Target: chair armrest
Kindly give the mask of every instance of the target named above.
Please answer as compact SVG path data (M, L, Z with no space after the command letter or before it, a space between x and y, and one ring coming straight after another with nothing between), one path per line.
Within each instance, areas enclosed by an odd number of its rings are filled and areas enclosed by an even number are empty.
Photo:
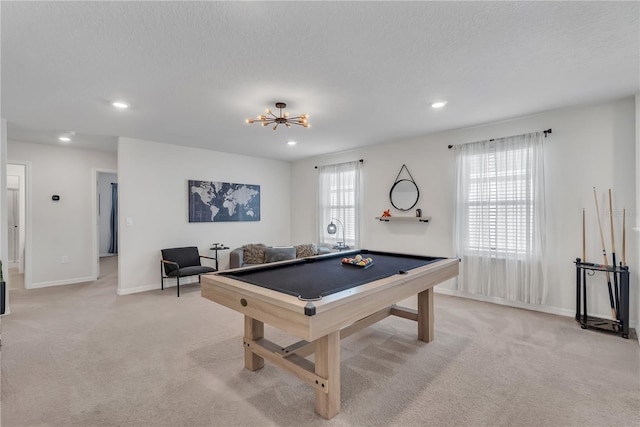
M235 248L237 249L232 250L229 255L229 266L231 269L235 268L239 268L243 266L244 264L243 256L245 251L241 248Z
M176 266L175 267L179 275L180 268L179 264L176 262L163 259L160 260L161 264L161 272L162 276L168 275L167 270L167 264ZM165 264L163 270L163 264Z
M199 255L202 260L202 258L207 259L209 259L215 262L215 269L216 271L219 270L219 260L216 258L207 256Z
M170 264L174 265L179 268L179 264L175 262L167 260L161 259L161 263Z

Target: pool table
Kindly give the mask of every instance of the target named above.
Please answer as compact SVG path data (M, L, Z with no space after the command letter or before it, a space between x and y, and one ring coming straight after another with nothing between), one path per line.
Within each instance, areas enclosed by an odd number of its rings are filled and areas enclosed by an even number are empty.
M425 342L433 341L433 286L458 275L458 259L410 255L368 250L354 250L218 272L201 276L201 291L203 297L244 314L244 340L245 368L254 371L263 367L265 359L289 371L316 389L315 411L328 420L340 412L340 340L390 315L399 316L417 322L418 339ZM303 340L284 348L264 338L264 322ZM374 260L365 268L342 261L359 255ZM417 310L399 307L395 303L417 294ZM313 353L315 363L305 358Z

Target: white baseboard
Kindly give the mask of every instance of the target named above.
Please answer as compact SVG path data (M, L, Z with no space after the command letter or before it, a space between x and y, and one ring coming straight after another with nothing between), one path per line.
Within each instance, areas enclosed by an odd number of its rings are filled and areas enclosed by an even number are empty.
M123 290L119 288L117 290L117 295L127 295L161 289L161 283L152 284L131 288L127 288ZM180 283L181 286L198 282L198 278L195 276L190 277L181 278ZM164 284L164 289L175 287L176 283L175 279L165 279Z
M67 285L72 284L76 284L86 282L92 282L97 280L96 277L83 277L81 278L75 278L55 281L43 282L32 283L28 289L43 288L47 287Z
M568 317L574 318L576 314L575 310L550 306L529 304L505 300L501 298L484 296L466 293L454 290L434 287L435 292L448 295L501 305L524 309ZM637 327L637 323L630 319L629 326L633 328ZM597 317L610 318L609 316L595 314Z
M460 297L507 306L525 309L564 316L567 317L575 317L575 311L563 308L528 304L505 300L501 298L484 296L466 293L449 289L442 289L436 287L434 292L453 296Z

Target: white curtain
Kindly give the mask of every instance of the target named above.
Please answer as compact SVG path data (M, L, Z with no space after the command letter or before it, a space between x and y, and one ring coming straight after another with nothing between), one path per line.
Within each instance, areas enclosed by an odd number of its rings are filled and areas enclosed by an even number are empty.
M478 142L456 146L456 202L454 224L454 243L457 254L461 260L458 291L532 304L544 304L547 292L545 276L545 215L543 131L529 134Z
M326 244L334 245L344 240L345 244L353 248L360 248L362 200L362 165L361 160L324 166L319 167L318 208L318 231L319 235L318 242ZM337 231L334 235L327 233L327 227L332 221L337 227Z

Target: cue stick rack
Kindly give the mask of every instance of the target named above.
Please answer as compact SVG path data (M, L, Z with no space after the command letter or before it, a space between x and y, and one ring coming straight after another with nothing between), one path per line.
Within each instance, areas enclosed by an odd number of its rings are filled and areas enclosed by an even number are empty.
M626 262L626 208L623 209L622 228L622 260L618 263L616 259L615 233L613 215L612 190L608 191L612 263L609 264L601 221L596 188L593 186L593 192L598 224L600 234L604 264L599 264L586 262L586 228L585 209L582 210L582 258L576 258L575 262L576 270L576 311L575 320L579 322L583 329L591 328L615 332L627 340L629 336L629 269ZM595 276L597 272L603 272L606 278L612 315L611 320L587 315L587 276Z
M575 320L578 321L583 329L591 328L613 332L620 334L623 338L628 339L629 335L629 270L628 266L618 266L606 265L582 262L581 258L576 258L575 262L576 268L576 311ZM594 276L596 272L604 272L614 276L614 283L616 287L614 306L617 318L607 319L587 315L587 276Z

